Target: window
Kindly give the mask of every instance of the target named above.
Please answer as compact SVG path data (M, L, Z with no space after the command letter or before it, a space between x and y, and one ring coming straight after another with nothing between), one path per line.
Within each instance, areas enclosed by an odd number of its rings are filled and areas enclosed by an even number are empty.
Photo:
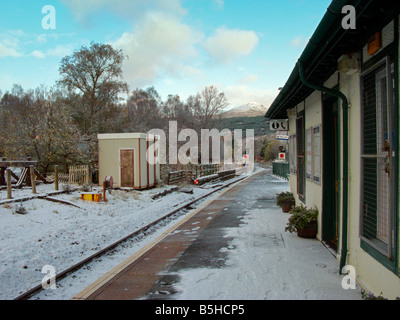
M291 135L289 138L289 148L290 166L290 172L294 174L296 174L296 135Z
M394 216L393 201L393 167L394 159L392 154L395 133L393 129L393 95L391 86L392 82L392 66L387 58L362 75L361 90L362 96L361 133L362 139L361 150L361 204L360 213L361 227L360 234L362 239L376 250L388 258L392 258L394 229L393 222Z
M296 162L297 168L297 192L299 196L300 200L305 201L305 141L304 118L304 110L296 120L296 152L297 164Z
M308 128L306 131L306 179L310 181L312 180L312 172L313 160L312 155L313 157L312 146L312 128Z
M320 170L321 166L320 163L321 159L320 154L321 150L320 131L320 125L313 127L313 151L312 149L313 155L313 180L314 182L319 184L320 182Z

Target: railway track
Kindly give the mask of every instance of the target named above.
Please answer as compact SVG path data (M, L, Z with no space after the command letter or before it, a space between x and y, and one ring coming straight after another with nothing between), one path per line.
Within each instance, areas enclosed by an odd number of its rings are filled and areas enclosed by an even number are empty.
M199 201L225 188L246 178L248 176L243 176L243 177L236 179L216 188L208 193L185 204L177 208L158 219L155 220L143 227L122 238L108 246L102 249L90 256L84 259L72 266L55 275L51 280L55 280L59 281L67 277L75 272L79 270L94 260L115 250L121 245L130 239L132 239L144 233L151 228L155 227L163 221L171 217L179 212L189 208L194 204ZM44 290L42 282L34 287L14 298L14 300L27 300L31 298L39 293Z

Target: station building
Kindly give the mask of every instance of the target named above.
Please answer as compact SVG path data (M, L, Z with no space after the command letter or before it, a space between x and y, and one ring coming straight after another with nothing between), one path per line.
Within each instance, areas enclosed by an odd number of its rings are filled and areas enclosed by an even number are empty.
M399 23L400 3L391 1L353 1L333 0L298 60L286 83L266 113L268 119L287 119L289 127L290 188L296 199L296 205L319 208L318 227L318 238L331 248L339 262L340 272L346 266L354 266L357 282L365 291L391 299L400 297L399 246L400 241L399 230L399 166L400 162L399 143L399 36L400 28ZM355 25L350 29L348 21L349 17L343 8L349 5L354 9Z

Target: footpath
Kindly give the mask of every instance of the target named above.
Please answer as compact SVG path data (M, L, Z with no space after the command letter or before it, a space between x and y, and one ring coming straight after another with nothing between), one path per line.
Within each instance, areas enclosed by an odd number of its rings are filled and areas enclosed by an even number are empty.
M362 300L360 288L343 290L342 283L343 275L339 275L339 265L332 253L317 239L304 239L284 231L289 215L275 205L276 193L288 190L288 181L272 176L271 169L265 169L239 182L198 208L154 241L108 273L76 296L74 299L101 300Z

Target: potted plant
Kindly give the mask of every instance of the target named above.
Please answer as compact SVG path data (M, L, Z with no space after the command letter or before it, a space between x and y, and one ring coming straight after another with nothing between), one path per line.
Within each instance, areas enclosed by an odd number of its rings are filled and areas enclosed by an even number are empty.
M293 194L290 192L282 192L278 194L277 193L276 204L281 207L283 212L287 213L291 211L290 210L295 204L295 200Z
M290 217L286 227L285 226L285 231L289 231L291 233L297 231L297 236L304 238L315 238L317 233L317 222L318 210L317 208L311 209L306 208L302 205L292 208L291 211L292 215Z

